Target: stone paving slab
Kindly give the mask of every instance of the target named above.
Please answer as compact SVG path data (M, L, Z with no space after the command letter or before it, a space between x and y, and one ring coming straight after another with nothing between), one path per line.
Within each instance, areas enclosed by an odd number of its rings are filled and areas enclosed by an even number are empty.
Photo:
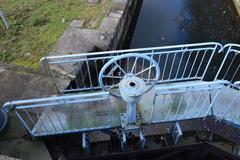
M115 11L120 11L118 10L123 11L124 11L128 2L128 0L113 0L112 5L112 10Z
M81 28L82 28L85 22L86 21L77 20L73 20L70 25L70 27Z
M0 87L0 105L3 105L5 102L14 100L25 99L40 97L57 94L56 93L56 88L55 88L51 78L49 76L45 76L40 74L37 74L29 73L22 71L23 72L17 71L5 70L7 71L0 72L0 85L1 83Z
M21 160L19 159L6 156L0 155L0 160Z
M51 160L50 154L49 154L47 149L45 145L42 141L31 141L23 139L18 139L14 140L6 141L1 141L0 144L0 153L4 155L10 156L15 158L19 158L25 160Z
M5 102L13 100L26 99L47 96L56 95L56 90L50 78L39 74L28 73L23 71L16 71L5 66L1 64L0 71L1 69L0 76L0 92L0 104L1 108ZM28 140L23 139L27 134L26 130L20 122L16 116L14 112L8 112L8 123L6 127L0 135L0 154L7 155L12 157L31 160L34 159L44 160L51 159L49 154L45 146L42 142L32 142Z
M113 17L112 17L108 16L110 17L105 17L103 21L100 26L99 30L107 33L114 33L116 30L117 24L118 26L119 20L121 18Z
M95 51L95 49L96 47L102 50L107 50L110 39L105 35L101 32L96 30L88 29L81 29L77 28L69 27L63 34L59 39L56 45L55 49L57 52L50 55L63 55L67 53L75 52L79 53L80 52L85 53ZM102 36L106 36L105 38L101 38Z
M0 84L4 84L5 85L0 85L0 106L2 107L4 103L10 101L23 99L27 99L46 96L56 95L56 89L53 84L51 79L48 77L43 76L30 73L20 73L13 71L7 70L3 72L0 72ZM14 113L10 111L8 114L8 123L5 130L1 133L0 137L0 141L3 140L8 140L13 139L20 138L26 135L26 131Z

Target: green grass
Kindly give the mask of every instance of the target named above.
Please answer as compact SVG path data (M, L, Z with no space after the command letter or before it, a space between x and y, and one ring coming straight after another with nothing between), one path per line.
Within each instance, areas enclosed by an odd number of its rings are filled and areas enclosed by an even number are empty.
M10 30L3 29L3 25L0 21L0 62L3 63L13 63L13 64L37 69L39 66L38 62L41 57L46 55L54 46L57 40L68 26L72 20L77 19L85 20L88 22L92 21L96 21L96 26L89 25L86 22L86 27L95 29L98 28L104 16L106 16L109 11L111 4L111 0L106 3L103 2L103 0L96 4L90 4L85 0L75 0L77 1L69 0L0 0L0 6L5 12L11 24Z

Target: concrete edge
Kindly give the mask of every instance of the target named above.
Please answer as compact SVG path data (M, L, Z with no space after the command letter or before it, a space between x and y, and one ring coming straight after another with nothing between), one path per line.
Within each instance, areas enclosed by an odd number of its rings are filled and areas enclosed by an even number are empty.
M104 18L98 30L82 28L71 27L72 24L67 28L57 42L54 51L48 54L48 56L53 56L69 54L82 53L87 53L96 52L96 49L102 51L111 50L115 50L122 47L126 36L136 8L140 0L113 0L112 5L109 11L108 16L104 17ZM60 77L60 81L65 78L69 80L61 86L60 90L67 87L70 82L70 80L65 73L69 73L69 70L75 70L74 64L70 64L67 66L59 65L58 68L50 66L51 70L55 72ZM80 26L82 24L77 24Z

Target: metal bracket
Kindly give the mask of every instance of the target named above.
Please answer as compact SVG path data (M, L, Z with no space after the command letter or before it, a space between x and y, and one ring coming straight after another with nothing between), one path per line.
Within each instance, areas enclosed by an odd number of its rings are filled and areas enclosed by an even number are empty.
M180 126L178 122L177 121L174 125L173 127L172 125L171 132L171 137L174 145L176 145L178 142L180 138L183 134Z
M125 151L126 150L127 142L126 133L122 132L120 138L121 151Z
M86 155L89 155L90 153L90 145L89 138L87 133L82 133L82 147L85 152Z
M234 155L238 157L240 157L240 146L239 145L235 145L233 148L233 153L232 151L233 155Z
M128 121L127 113L121 113L120 115L121 119L121 123L122 129L126 131L130 131L135 130L141 128L139 127L141 124L141 119L140 114L136 114L136 122L134 124L130 124Z
M122 130L120 138L121 150L122 151L127 151L127 138L129 138L129 135L133 135L134 132L134 135L138 135L139 137L139 149L144 149L145 147L146 141L143 130L139 127L138 128L129 130Z
M140 149L144 149L146 144L146 139L145 139L143 131L141 130L139 134L140 138Z

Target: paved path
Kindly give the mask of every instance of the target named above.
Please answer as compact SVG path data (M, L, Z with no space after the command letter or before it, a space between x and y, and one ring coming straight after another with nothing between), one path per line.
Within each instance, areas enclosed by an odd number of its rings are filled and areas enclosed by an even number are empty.
M4 65L0 65L0 107L6 102L12 100L24 99L33 98L56 94L54 86L51 79L47 77L42 75L25 72L21 69L21 71L10 68ZM31 141L24 138L27 134L26 130L22 125L17 118L13 112L8 113L9 119L7 126L4 130L0 135L0 153L8 156L28 160L36 159L40 160L45 159L47 160L51 158L44 143L39 141Z

